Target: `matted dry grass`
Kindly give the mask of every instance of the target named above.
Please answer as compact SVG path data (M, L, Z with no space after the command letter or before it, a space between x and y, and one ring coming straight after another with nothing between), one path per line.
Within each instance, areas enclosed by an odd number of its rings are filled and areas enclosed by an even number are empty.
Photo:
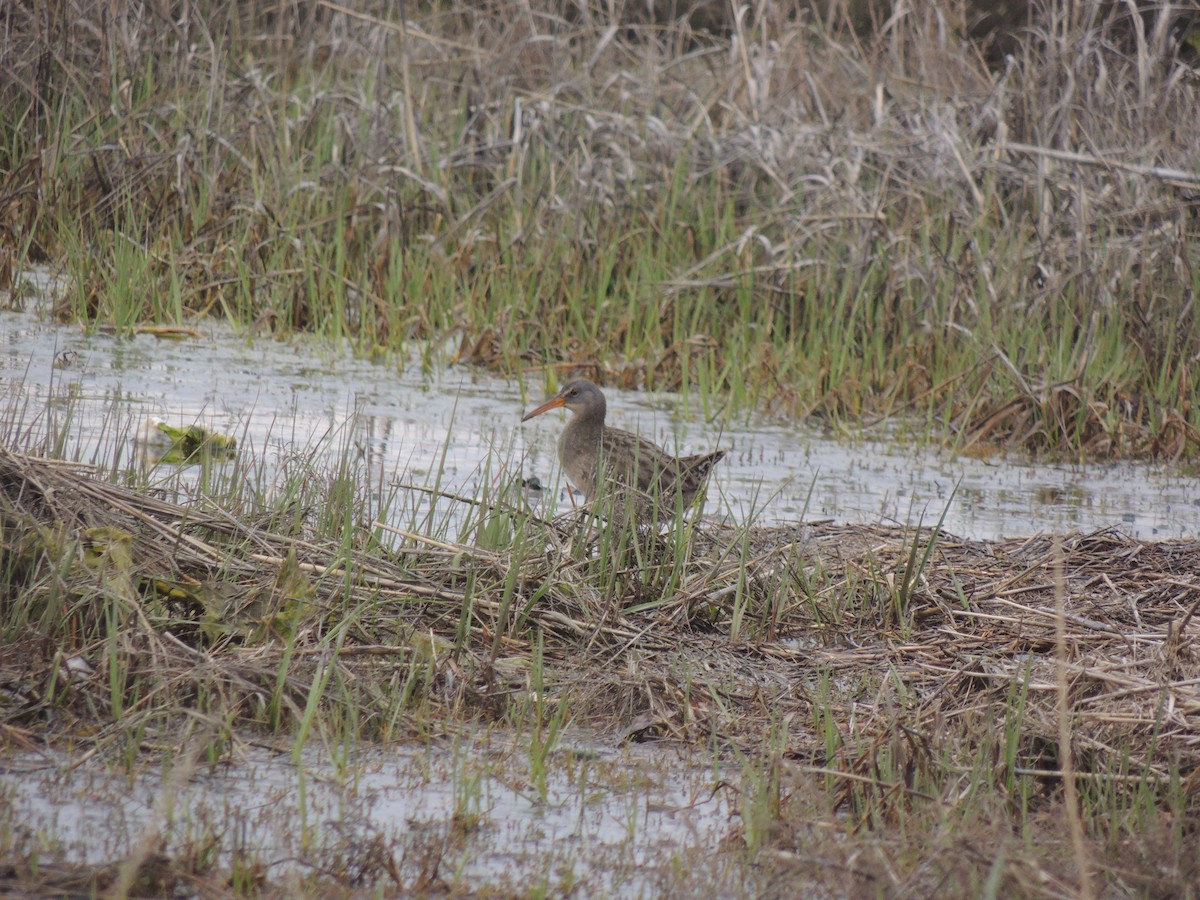
M789 752L801 758L821 758L821 738L811 729L815 704L844 713L847 736L890 741L902 705L908 726L921 726L920 742L940 740L949 722L988 715L1017 689L1029 692L1022 730L1023 767L1054 769L1057 677L1066 672L1076 748L1086 771L1106 775L1145 771L1166 778L1170 759L1188 773L1200 759L1200 671L1195 643L1200 633L1200 541L1140 542L1111 531L982 543L939 534L923 569L918 558L934 535L930 530L825 524L751 530L744 566L730 549L743 533L704 523L678 591L653 598L631 578L628 596L613 600L589 582L595 558L571 557L568 535L547 527L545 551L514 562L510 554L428 538L406 540L397 553L366 552L264 530L202 505L179 505L97 480L79 467L3 451L0 464L4 567L26 620L9 645L32 652L6 655L5 680L35 690L68 655L102 652L87 635L106 600L123 608L121 639L182 703L192 679L216 678L232 693L259 692L272 684L286 639L293 638L298 658L332 655L362 680L431 654L443 688L430 694L472 716L500 710L511 692L527 688L528 668L503 663L530 656L536 634L544 636L547 679L591 728L615 732L651 718L663 733L694 741L712 734L743 744L754 743L768 721L789 718ZM77 680L70 691L89 694L93 712L108 706L103 679ZM32 709L8 707L4 720L9 738L28 732ZM502 590L514 564L518 567L506 625L499 619ZM53 594L70 629L37 618ZM288 677L299 703L310 687L301 664ZM740 640L729 640L732 611L745 601ZM328 638L344 617L355 618L335 650ZM469 628L454 649L464 605L469 606ZM828 677L827 698L817 701L816 676ZM636 601L650 608L631 614L624 609ZM219 597L222 619L211 618Z
M0 564L10 587L0 679L0 743L12 749L56 745L107 757L162 751L203 736L217 749L259 728L291 734L303 726L332 735L353 726L356 740L399 739L464 722L505 722L520 708L568 714L574 727L602 738L704 745L743 761L746 774L734 790L743 826L731 851L752 850L771 893L788 894L797 884L835 892L974 890L986 873L1020 895L1087 895L1089 872L1120 893L1181 889L1195 876L1193 824L1200 809L1200 621L1200 541L1141 542L1112 531L989 542L965 541L926 529L820 524L746 530L701 524L677 587L656 595L664 581L625 570L603 591L596 584L601 559L567 522L525 522L528 552L495 551L411 533L390 551L364 540L362 549L267 530L204 504L168 502L98 480L86 468L0 450ZM1067 842L1064 821L1078 824L1079 841Z

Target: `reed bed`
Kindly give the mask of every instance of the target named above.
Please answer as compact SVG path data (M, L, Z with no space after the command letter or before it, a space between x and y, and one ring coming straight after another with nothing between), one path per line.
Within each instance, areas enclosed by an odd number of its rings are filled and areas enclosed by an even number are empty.
M682 742L745 758L749 779L741 787L746 846L776 867L823 883L831 859L848 859L855 842L822 843L824 858L798 853L817 817L840 834L870 837L874 862L847 863L862 885L929 886L937 874L965 886L995 862L999 883L1028 890L1028 847L1006 862L913 856L912 839L941 846L948 817L980 818L1004 834L1032 833L1041 866L1068 887L1090 872L1114 886L1194 879L1200 748L1200 688L1195 643L1200 631L1200 542L1136 542L1114 531L985 543L960 540L935 530L818 524L744 530L699 523L679 577L655 583L645 572L675 564L656 537L634 570L617 572L618 592L598 588L599 557L576 518L548 522L495 506L518 522L513 543L497 550L409 533L355 547L257 527L203 503L173 503L96 479L86 468L0 450L0 562L11 590L4 617L0 739L10 749L68 743L83 755L129 761L200 740L216 758L255 730L326 740L407 739L454 722L521 722L522 712L621 740ZM1075 852L1046 824L1065 810L1082 822L1083 849Z
M710 409L738 414L753 408L855 423L903 415L915 434L985 454L1011 448L1069 457L1194 457L1200 447L1195 200L1200 177L1195 10L1176 4L1006 4L1015 21L997 23L995 4L952 2L911 5L754 3L734 15L722 7L565 2L355 3L127 4L61 0L7 7L0 42L0 287L31 261L58 266L70 284L56 311L64 320L121 329L221 315L257 334L317 331L371 353L416 339L458 337L458 358L507 373L544 369L550 382L569 370L628 386L698 388Z

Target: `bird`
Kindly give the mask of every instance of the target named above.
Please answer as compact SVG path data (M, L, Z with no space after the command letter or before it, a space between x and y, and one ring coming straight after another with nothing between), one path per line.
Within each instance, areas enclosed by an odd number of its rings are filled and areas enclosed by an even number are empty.
M632 502L636 518L641 520L656 517L663 521L690 507L697 494L701 492L713 466L727 454L724 449L683 457L674 457L650 441L635 434L605 425L607 404L603 392L592 381L577 379L566 383L559 393L522 417L522 423L553 409L564 407L573 414L558 439L558 451L561 464L568 478L590 503L611 493L621 503Z

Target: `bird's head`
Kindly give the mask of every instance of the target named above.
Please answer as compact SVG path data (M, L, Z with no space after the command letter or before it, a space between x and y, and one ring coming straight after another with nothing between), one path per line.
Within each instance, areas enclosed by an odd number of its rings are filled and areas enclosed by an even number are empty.
M606 402L603 394L595 384L584 379L576 379L563 386L559 393L523 417L523 422L555 408L564 407L575 414L598 415L602 421L606 410Z

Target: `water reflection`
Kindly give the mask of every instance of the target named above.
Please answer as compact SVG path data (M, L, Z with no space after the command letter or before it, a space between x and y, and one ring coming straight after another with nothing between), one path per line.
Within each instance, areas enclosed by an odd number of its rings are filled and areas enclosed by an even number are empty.
M0 376L8 444L39 447L101 465L133 465L132 438L151 416L183 429L197 423L233 438L261 465L273 471L302 456L356 453L365 469L385 481L437 485L449 492L470 495L502 474L540 480L544 502L565 503L554 447L563 419L553 414L520 426L521 411L543 395L541 382L532 380L524 396L518 384L458 366L427 372L416 360L370 362L309 339L247 341L228 329L207 325L202 339L168 340L146 335L120 338L47 323L28 312L1 312L0 317ZM1115 526L1138 538L1192 537L1200 530L1199 480L1162 465L1059 466L948 457L887 441L833 441L812 428L756 419L709 424L679 412L678 398L608 390L610 425L640 432L679 454L726 446L732 453L715 469L706 514L765 525L820 517L855 523L935 523L945 513L945 528L962 536L982 539Z
M711 761L662 746L567 744L550 754L546 764L544 794L530 781L528 749L508 734L480 734L437 743L356 750L340 747L332 755L307 749L298 756L243 747L233 765L194 766L180 759L174 772L151 768L129 775L93 766L77 767L69 757L52 754L13 754L0 769L0 814L13 825L13 839L42 849L38 858L96 865L124 858L148 835L166 852L181 856L210 842L218 865L230 867L239 852L270 868L273 881L307 873L317 860L360 856L375 843L384 846L404 884L418 882L426 849L443 853L445 876L461 887L483 887L517 897L542 881L557 886L556 871L571 871L598 895L652 895L657 871L683 856L705 856L737 826L728 791L715 790L721 777L737 778Z

